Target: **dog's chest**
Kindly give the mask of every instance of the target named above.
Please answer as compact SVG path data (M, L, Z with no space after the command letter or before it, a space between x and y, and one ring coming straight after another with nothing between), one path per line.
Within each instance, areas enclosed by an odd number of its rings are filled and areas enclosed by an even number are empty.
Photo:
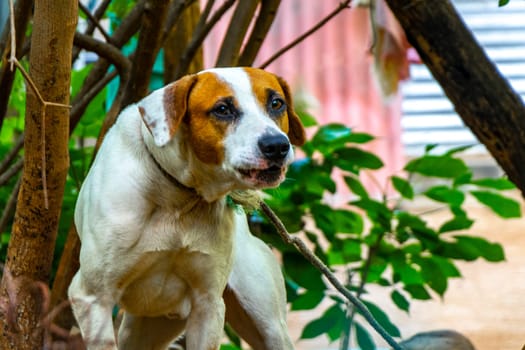
M176 215L160 210L152 215L144 230L144 236L149 238L140 242L133 251L134 262L118 281L118 288L122 290L121 305L132 314L148 316L168 315L184 318L189 314L191 302L190 296L196 286L214 289L221 293L227 283L227 279L231 271L234 227L233 215L228 208L217 213L217 208L208 208L198 207L186 215Z

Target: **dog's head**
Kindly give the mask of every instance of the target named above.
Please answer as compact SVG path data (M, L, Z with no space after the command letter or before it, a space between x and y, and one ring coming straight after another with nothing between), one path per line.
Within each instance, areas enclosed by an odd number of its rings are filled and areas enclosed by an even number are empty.
M176 148L177 153L189 152L186 166L194 178L203 171L213 173L206 176L231 185L229 190L252 188L276 187L283 179L287 167L294 157L291 145L302 145L305 140L305 133L300 120L293 109L290 91L286 82L280 78L263 70L252 68L218 68L187 76L153 93L138 104L141 116L151 135L156 146L170 153ZM185 147L180 146L181 140Z

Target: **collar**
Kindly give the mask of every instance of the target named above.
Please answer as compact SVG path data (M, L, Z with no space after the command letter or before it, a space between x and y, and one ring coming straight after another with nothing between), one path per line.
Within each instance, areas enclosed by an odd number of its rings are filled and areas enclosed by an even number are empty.
M174 186L184 190L192 192L196 194L197 194L194 188L189 187L183 184L172 175L165 169L162 166L154 156L150 150L149 151L148 145L144 142L145 149L150 158L164 177L170 181Z

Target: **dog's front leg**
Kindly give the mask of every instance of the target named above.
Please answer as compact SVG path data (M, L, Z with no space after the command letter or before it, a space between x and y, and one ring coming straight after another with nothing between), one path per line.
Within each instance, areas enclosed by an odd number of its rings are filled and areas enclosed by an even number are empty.
M225 306L222 297L222 292L212 293L208 292L194 291L192 298L192 309L188 319L186 332L187 338L187 350L215 350L219 349L220 344L223 334L225 311Z
M89 293L86 289L79 270L75 276L69 288L69 297L72 309L80 328L83 339L88 350L117 350L117 346L113 327L112 316L112 312L113 304L109 301L105 301L95 295Z

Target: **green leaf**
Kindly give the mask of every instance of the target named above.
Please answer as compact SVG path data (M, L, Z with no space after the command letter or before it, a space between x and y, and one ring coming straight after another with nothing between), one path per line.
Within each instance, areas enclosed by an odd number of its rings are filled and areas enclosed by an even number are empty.
M516 187L512 182L505 178L500 178L496 179L492 178L482 178L484 179L480 179L472 181L471 182L471 183L478 186L483 187L489 188L497 190L508 190L513 189Z
M498 194L493 192L483 191L471 191L470 193L480 202L490 208L496 214L503 218L516 218L521 217L521 210L519 202L507 197Z
M381 225L382 228L386 231L390 231L391 227L391 221L393 213L384 203L373 199L367 198L362 198L361 200L350 202L349 204L357 207L362 209L366 211L368 217L374 222Z
M375 137L369 134L365 133L356 133L354 132L349 135L346 139L346 141L350 143L363 144L367 143L374 140L376 138Z
M430 300L431 296L425 288L424 286L420 285L405 285L404 288L411 296L413 299L422 300Z
M403 294L396 290L394 290L391 294L391 298L395 305L400 309L407 312L408 314L410 306L410 302L407 299Z
M380 169L384 165L380 158L375 155L371 153L358 148L352 147L348 147L346 148L340 148L334 151L335 165L343 170L349 171L354 173L360 169L371 169L375 170Z
M401 281L404 285L416 285L424 283L423 277L422 277L420 272L414 268L414 267L407 263L404 256L395 256L390 261L392 266L395 280Z
M439 232L441 233L448 232L452 231L465 230L470 228L474 222L474 221L463 215L457 215L459 216L455 216L451 219L446 222L439 228Z
M419 173L419 174L431 177L448 178L453 179L470 171L463 160L446 156L425 155L425 156L412 160L405 166L404 170L414 173Z
M325 295L323 291L312 290L308 290L304 293L299 295L295 301L292 304L291 310L310 310L316 307L323 299Z
M467 246L471 248L476 252L479 257L482 257L488 261L493 262L497 262L505 260L505 255L503 249L501 245L497 243L492 243L480 237L469 236L463 235L454 236L458 245L463 246Z
M461 206L465 199L464 193L458 190L444 186L434 186L427 190L424 194L426 196L433 200L449 204L457 207Z
M321 277L321 273L314 267L301 255L295 252L287 252L283 254L283 263L286 274L301 286L309 290L313 290L322 291L326 289L325 284Z
M414 197L414 193L412 185L406 180L400 177L396 176L392 176L391 178L393 186L400 195L405 198L409 199L413 199Z
M451 156L457 153L459 153L469 149L473 147L475 145L466 145L462 146L459 146L451 149L447 151L444 155L449 156Z
M440 145L436 144L427 144L425 147L424 153L427 154Z
M379 324L393 337L400 337L401 335L399 330L390 320L387 314L380 308L375 304L371 302L363 300L363 302Z
M369 333L360 323L356 322L354 322L354 326L356 337L357 343L360 349L363 350L375 350L376 348L375 344L373 340L373 339Z
M352 176L345 176L344 179L349 189L356 195L363 198L368 198L369 196L367 191L359 179L356 178Z
M329 330L340 325L345 316L343 311L338 304L334 304L333 306L326 310L324 314L321 317L310 322L304 327L302 333L300 337L302 339L309 339L314 338L322 334L329 332Z
M499 0L498 2L498 6L501 7L506 5L511 1L509 0Z
M364 225L363 218L356 213L348 210L338 209L333 209L328 206L320 204L311 206L311 211L317 226L325 235L329 239L333 238L336 233L354 233L359 234L363 231Z
M460 272L451 260L440 256L434 255L433 254L432 258L435 263L439 265L441 270L445 276L454 278L457 277L461 277L461 273Z
M304 127L309 127L313 126L318 125L318 124L314 116L307 112L303 109L297 110L299 109L296 109L296 113L297 113Z
M421 268L422 275L430 288L431 288L442 297L448 286L447 276L443 273L441 269L441 265L435 262L432 257L415 257L414 260Z
M351 129L344 125L336 123L331 123L333 124L322 125L314 136L311 141L311 145L320 152L324 155L330 154L334 150L345 145L349 136L352 134Z

